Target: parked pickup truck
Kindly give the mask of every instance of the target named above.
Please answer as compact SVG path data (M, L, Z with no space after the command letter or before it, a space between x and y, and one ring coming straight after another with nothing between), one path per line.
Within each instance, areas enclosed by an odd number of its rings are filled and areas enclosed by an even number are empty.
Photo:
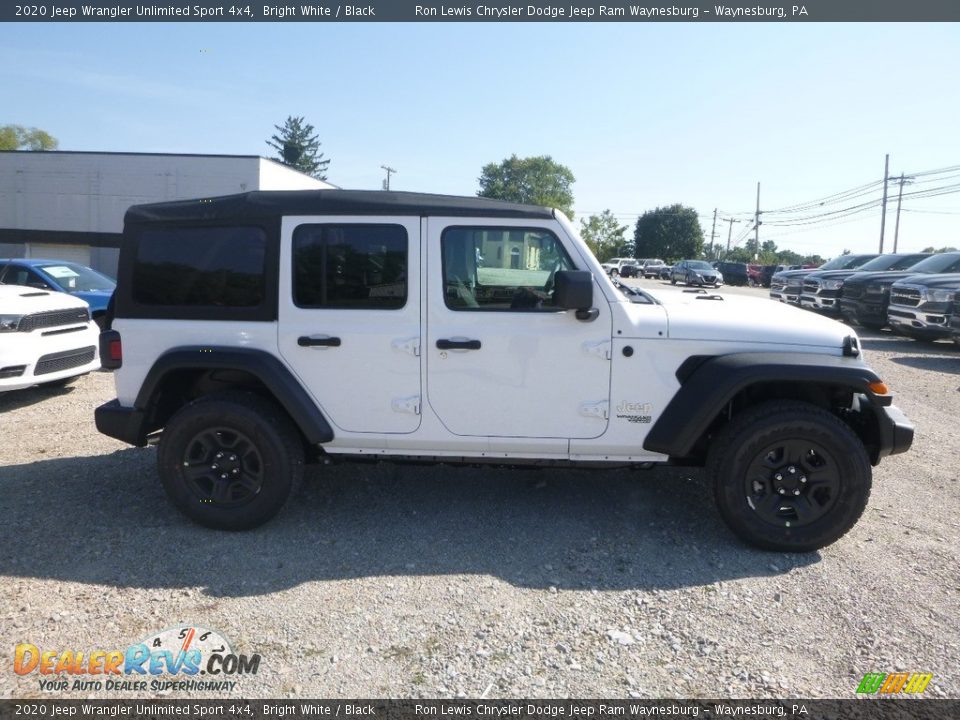
M801 552L820 548L840 538L860 518L869 497L873 464L911 447L913 426L893 404L891 391L863 361L857 334L838 322L762 299L665 288L660 293L612 282L567 218L559 210L482 199L393 192L316 190L260 193L131 207L126 215L113 317L100 339L105 364L115 369L117 398L95 410L99 431L139 447L158 439L158 475L169 498L187 517L213 528L244 529L262 524L285 507L302 480L304 462L354 459L477 464L642 468L665 462L705 468L723 518L738 536L764 549Z
M889 305L887 313L888 323L894 331L918 340L934 340L950 337L948 318L960 290L960 272L949 274L914 275L894 283L891 288Z

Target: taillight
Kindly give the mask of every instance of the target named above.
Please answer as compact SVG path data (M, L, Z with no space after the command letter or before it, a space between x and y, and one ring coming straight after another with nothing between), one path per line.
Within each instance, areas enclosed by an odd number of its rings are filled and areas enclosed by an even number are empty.
M101 332L99 341L100 351L101 366L106 369L119 369L122 365L122 341L119 332L111 330Z

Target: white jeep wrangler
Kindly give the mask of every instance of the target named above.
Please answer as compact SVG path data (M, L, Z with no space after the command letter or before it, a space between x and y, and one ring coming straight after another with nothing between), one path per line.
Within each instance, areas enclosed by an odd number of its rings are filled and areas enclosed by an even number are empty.
M392 460L605 466L667 463L707 467L723 518L742 539L771 550L808 551L834 542L858 520L869 498L872 464L910 447L914 428L893 405L887 387L861 360L857 335L840 323L765 300L671 291L663 297L612 283L562 212L484 199L403 193L321 190L268 192L133 207L127 211L115 303L100 345L106 366L116 367L117 398L96 410L99 431L141 447L159 433L159 476L172 502L195 521L214 528L249 529L275 516L299 486L305 460L377 456Z

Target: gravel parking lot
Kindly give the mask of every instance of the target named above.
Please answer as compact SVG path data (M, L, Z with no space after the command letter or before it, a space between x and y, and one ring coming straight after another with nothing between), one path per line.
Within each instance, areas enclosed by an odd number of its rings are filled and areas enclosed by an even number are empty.
M701 474L672 468L638 471L519 470L378 464L313 467L300 502L260 530L234 535L191 525L168 504L156 479L154 448L134 449L96 433L92 409L114 396L111 374L96 372L67 389L36 389L0 394L0 644L9 659L0 677L1 697L130 697L129 693L104 690L41 691L37 673L19 678L9 664L15 645L27 642L46 650L116 650L171 626L199 626L219 630L240 652L262 654L259 673L241 677L232 693L174 692L171 697L214 696L257 697L851 697L864 672L933 672L927 695L960 697L960 570L960 486L957 467L960 400L960 351L948 342L926 344L863 330L864 352L918 428L912 452L885 460L875 472L872 498L864 517L848 536L820 553L775 555L745 547L725 529Z

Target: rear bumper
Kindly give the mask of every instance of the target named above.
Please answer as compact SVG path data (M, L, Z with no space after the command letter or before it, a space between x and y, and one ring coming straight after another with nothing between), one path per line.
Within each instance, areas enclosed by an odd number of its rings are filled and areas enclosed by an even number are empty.
M98 407L95 411L95 423L99 432L134 446L142 447L146 445L146 425L144 413L136 408L122 406L116 398Z

